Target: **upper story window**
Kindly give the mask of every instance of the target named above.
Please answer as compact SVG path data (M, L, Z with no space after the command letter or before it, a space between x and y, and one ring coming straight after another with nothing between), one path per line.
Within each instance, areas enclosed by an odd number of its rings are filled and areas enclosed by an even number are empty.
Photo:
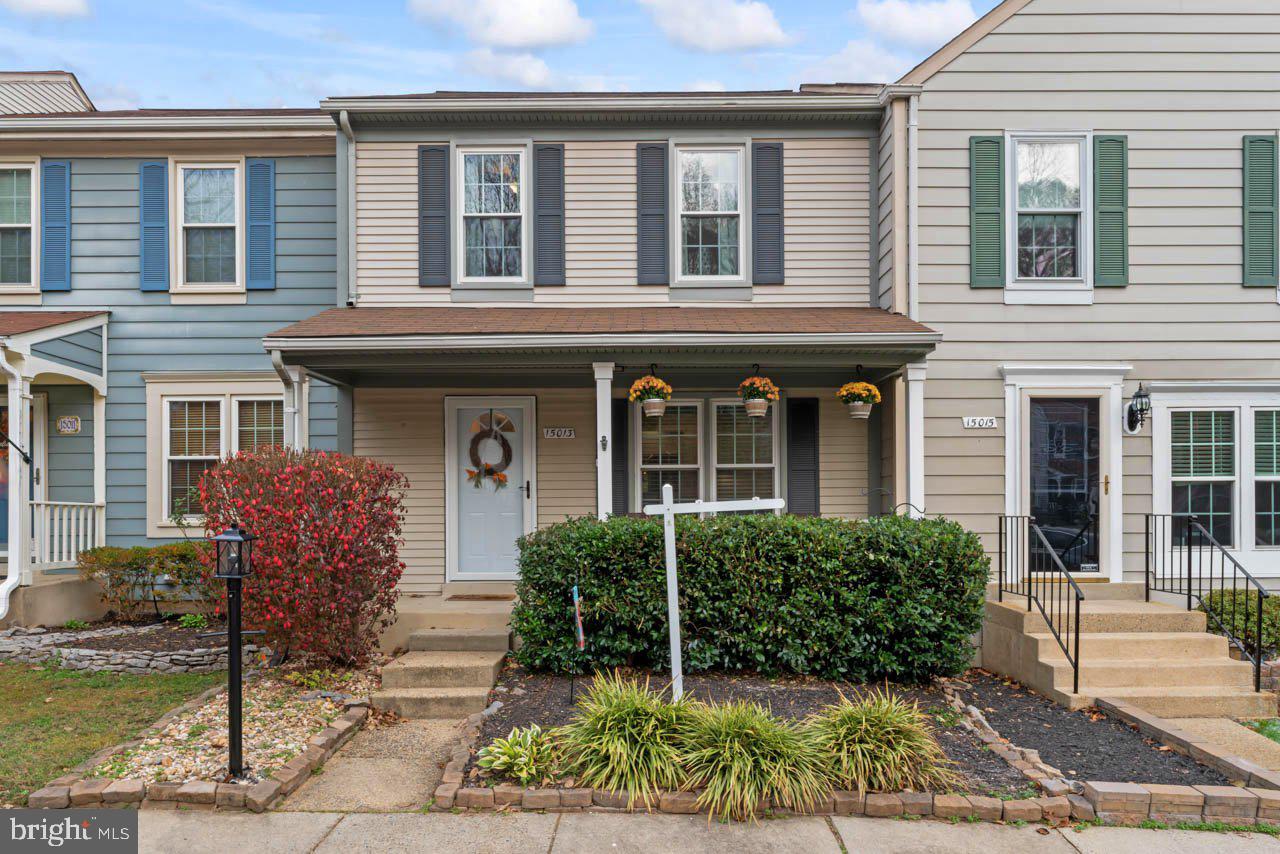
M737 278L742 276L742 217L743 149L680 148L678 152L678 189L681 278L715 277L720 278Z
M0 288L30 288L34 286L35 278L33 261L35 240L34 217L34 167L30 165L12 165L0 164Z
M215 291L239 290L243 288L240 259L241 245L241 169L239 163L210 163L188 164L178 163L177 168L179 191L177 195L178 245L176 253L179 267L177 280L179 289Z
M462 243L463 279L522 280L526 267L524 234L525 216L524 169L525 150L521 149L461 151Z
M1083 249L1086 236L1083 175L1085 170L1085 139L1015 138L1013 148L1016 181L1014 187L1015 277L1023 281L1055 280L1060 281L1084 281Z

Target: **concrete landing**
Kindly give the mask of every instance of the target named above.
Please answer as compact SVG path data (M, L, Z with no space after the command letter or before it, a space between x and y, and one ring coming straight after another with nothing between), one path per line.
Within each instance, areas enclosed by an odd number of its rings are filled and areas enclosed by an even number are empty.
M1280 744L1231 719L1225 718L1175 718L1169 720L1177 727L1223 747L1232 755L1244 757L1268 769L1280 771Z

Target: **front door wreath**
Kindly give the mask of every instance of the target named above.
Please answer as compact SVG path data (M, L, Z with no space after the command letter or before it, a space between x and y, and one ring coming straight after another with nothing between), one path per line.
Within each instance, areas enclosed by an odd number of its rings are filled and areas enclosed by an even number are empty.
M482 488L486 480L492 481L496 490L506 488L509 479L505 473L513 458L513 451L510 443L503 433L501 428L495 425L495 415L491 412L487 423L474 432L469 447L469 461L473 467L466 470L468 480L477 489ZM487 440L492 440L498 443L501 453L501 459L496 463L485 463L480 454L483 443ZM504 415L502 421L509 424Z

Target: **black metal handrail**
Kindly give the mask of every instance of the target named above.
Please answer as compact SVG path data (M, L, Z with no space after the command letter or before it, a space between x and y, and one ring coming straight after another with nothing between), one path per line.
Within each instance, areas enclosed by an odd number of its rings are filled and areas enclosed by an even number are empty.
M1265 602L1271 594L1201 523L1197 516L1190 514L1147 514L1145 524L1145 597L1149 602L1152 591L1185 597L1187 611L1194 610L1197 604L1220 633L1253 665L1255 691L1261 691L1261 672L1265 651L1263 635L1263 614ZM1249 644L1247 636L1237 633L1242 611L1245 623L1253 617L1253 643ZM1248 598L1254 599L1254 614L1249 612ZM1216 595L1219 604L1215 607L1212 603Z
M1066 569L1062 561L1032 516L1002 515L999 519L998 600L1003 601L1006 593L1026 597L1027 612L1036 606L1072 668L1074 694L1079 692L1081 610L1084 597L1082 589Z

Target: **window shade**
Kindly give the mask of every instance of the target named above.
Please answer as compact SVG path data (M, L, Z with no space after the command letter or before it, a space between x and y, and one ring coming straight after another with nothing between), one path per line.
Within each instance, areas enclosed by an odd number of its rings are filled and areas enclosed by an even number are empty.
M1174 478L1229 477L1235 475L1234 460L1235 427L1233 413L1229 411L1174 411L1171 417L1171 471Z
M1265 476L1280 476L1280 410L1256 410L1254 416L1255 474Z

